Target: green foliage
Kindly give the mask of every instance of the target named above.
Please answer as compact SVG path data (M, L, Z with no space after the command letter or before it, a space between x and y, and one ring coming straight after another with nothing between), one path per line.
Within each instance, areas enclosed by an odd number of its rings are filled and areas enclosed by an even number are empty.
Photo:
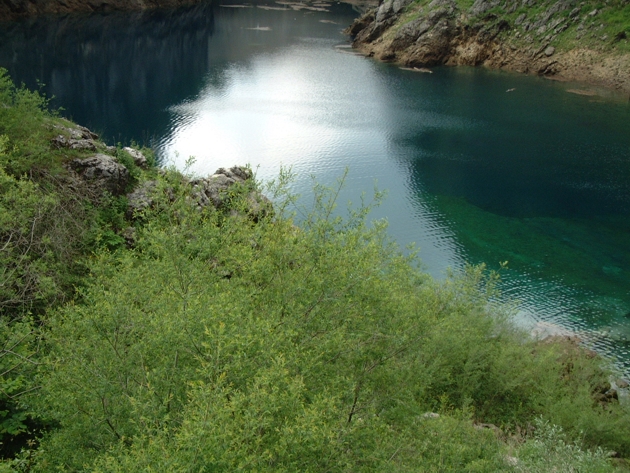
M0 250L0 315L9 313L16 309L22 312L41 302L56 297L59 291L55 278L51 276L51 266L54 266L54 259L50 253L50 241L41 237L49 214L57 203L55 197L46 194L35 184L27 180L19 180L6 173L4 167L0 166L0 235L2 243ZM7 138L0 135L0 160L5 153Z
M97 209L96 223L93 227L89 243L89 246L95 249L106 249L113 251L122 248L126 243L124 237L120 236L122 231L130 225L126 218L126 213L128 205L127 197L123 196L115 197L109 196L101 200L100 205Z
M26 430L27 414L16 401L25 393L36 389L32 380L35 370L36 363L35 358L38 348L38 342L35 329L31 321L27 319L19 321L9 321L2 319L0 324L0 435L5 438L18 435Z
M305 214L301 228L294 227L289 211L292 198L280 187L270 191L287 199L278 201L278 213L253 223L244 212L229 215L215 210L200 211L190 199L181 177L169 172L156 188L157 204L143 215L144 225L138 228L136 249L101 254L92 264L92 278L79 303L67 306L51 314L47 325L47 356L40 370L41 392L29 400L40 416L59 423L42 441L35 471L104 471L498 471L511 469L505 459L507 448L492 433L474 428L471 421L491 421L506 427L521 425L539 414L552 419L559 407L584 410L586 415L553 419L572 433L583 428L583 419L617 423L613 430L618 435L629 414L619 406L606 410L592 407L590 364L573 354L570 377L562 360L563 350L552 344L530 344L505 321L510 313L490 302L496 277L474 267L439 284L418 270L412 257L404 257L388 242L383 223L369 224L366 217L372 204L363 204L341 219L334 209L337 191L316 185L313 209ZM244 208L249 192L234 192L232 206ZM589 446L598 443L597 433L585 439ZM438 410L439 419L424 414Z
M123 149L119 147L116 152L116 156L119 162L127 168L129 172L130 177L129 188L128 190L132 189L138 181L141 176L141 170L136 164L134 160L130 154Z
M562 473L582 472L597 473L611 472L616 470L608 461L610 455L600 448L590 451L582 449L577 442L569 440L561 428L539 418L534 421L536 430L534 436L522 445L518 450L518 461L514 471L532 473L545 473L551 471Z
M39 184L24 176L14 177L0 163L0 315L17 318L26 313L41 314L48 306L59 304L70 297L84 272L84 267L81 260L88 250L92 235L112 228L121 221L108 215L119 213L121 205L115 201L109 205L114 210L104 209L100 219L96 217L96 211L87 200L71 188L58 187L50 175ZM6 138L0 136L0 162L5 154Z
M15 177L32 170L33 166L46 164L49 149L47 137L51 136L51 131L44 126L51 116L47 109L48 100L37 92L31 91L24 86L17 88L7 73L6 69L0 68L0 135L7 136L3 155L0 164Z
M67 126L69 122L56 118L46 109L48 101L38 93L15 87L4 69L0 69L0 316L18 317L29 312L39 317L50 306L54 306L71 298L85 273L84 259L96 248L117 249L125 245L125 239L119 235L128 225L125 219L127 204L125 197L94 198L90 189L68 173L60 164L79 155L77 151L52 149L50 139L59 132L55 125ZM120 159L128 165L132 176L139 177L141 172L128 154L120 150Z
M28 404L23 403L23 393L36 389L33 368L37 365L39 324L46 319L46 311L72 298L85 275L84 262L95 248L117 249L126 242L118 233L127 226L124 215L127 205L125 198L103 199L95 204L91 202L88 193L59 166L63 160L75 157L76 152L70 151L68 157L50 147L50 140L55 133L54 124L64 122L46 111L47 101L38 94L13 85L4 70L0 70L0 325L0 415L0 454L12 456L39 427L32 416Z

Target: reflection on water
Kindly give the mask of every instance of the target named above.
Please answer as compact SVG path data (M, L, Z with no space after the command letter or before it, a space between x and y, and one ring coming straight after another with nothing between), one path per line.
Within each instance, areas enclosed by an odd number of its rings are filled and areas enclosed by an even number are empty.
M208 41L214 31L214 16L212 7L207 3L178 10L153 10L145 12L83 15L68 15L56 18L41 18L0 25L0 65L8 69L11 76L34 89L41 82L48 97L54 96L53 105L65 109L64 114L102 134L111 142L137 140L145 143L168 126L169 118L166 108L175 101L180 101L197 93L211 61Z
M436 69L433 74L418 74L348 54L341 31L356 16L349 5L329 3L327 11L287 10L269 2L266 8L231 8L207 5L145 14L70 16L57 21L39 20L0 28L0 63L30 86L38 78L75 119L103 132L107 140L150 140L164 161L183 167L190 155L197 159L191 170L204 175L222 166L250 163L262 179L275 178L281 165L292 167L297 176L294 187L308 207L312 174L321 182L333 183L348 166L350 172L339 202L356 201L378 181L378 188L390 190L387 199L374 215L389 219L391 234L402 246L415 241L427 271L440 278L448 267L461 267L468 261L498 267L499 261L510 261L503 283L504 296L520 301L520 320L547 329L559 326L572 330L598 349L616 355L630 372L630 239L630 106L610 100L600 103L565 91L569 86L535 78L471 69Z

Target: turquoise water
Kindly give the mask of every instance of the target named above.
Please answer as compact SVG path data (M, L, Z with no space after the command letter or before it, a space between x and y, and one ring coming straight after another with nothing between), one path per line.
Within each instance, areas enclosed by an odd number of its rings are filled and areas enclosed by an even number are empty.
M403 246L415 241L427 272L442 278L448 268L460 268L467 262L485 262L493 269L508 260L502 287L505 297L519 302L518 321L540 331L577 333L588 344L615 357L622 369L630 369L630 104L617 96L579 95L568 91L586 87L482 69L438 68L431 74L407 71L352 54L341 31L358 14L347 4L321 2L313 9L294 9L300 4L268 3L238 7L205 4L192 8L136 14L77 15L0 25L0 65L31 87L41 81L65 114L101 133L109 143L136 141L154 146L163 161L184 168L190 156L196 157L189 170L205 175L222 166L250 163L262 180L276 177L281 166L290 166L297 176L293 186L308 207L312 178L331 185L348 167L349 171L339 202L358 201L362 191L370 192L376 182L389 196L373 216L388 219L390 235Z

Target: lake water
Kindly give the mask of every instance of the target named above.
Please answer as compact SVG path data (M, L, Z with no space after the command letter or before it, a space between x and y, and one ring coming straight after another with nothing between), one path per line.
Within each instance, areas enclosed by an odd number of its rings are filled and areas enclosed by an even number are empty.
M261 3L244 7L226 3L175 10L128 14L75 15L0 25L0 63L18 81L33 87L40 81L64 114L102 134L109 143L134 141L153 146L164 161L183 168L189 156L196 157L190 170L206 175L221 167L250 163L262 180L276 177L281 166L291 166L297 177L293 186L308 206L313 175L319 182L331 184L349 169L340 204L359 200L362 191L371 192L375 181L389 196L373 216L388 219L390 235L403 246L415 241L426 270L439 279L449 267L460 268L467 262L486 262L491 269L508 260L502 283L503 295L519 302L518 320L544 330L577 332L589 345L614 356L627 374L630 367L630 104L618 97L587 96L567 92L584 86L479 69L437 67L432 74L407 71L352 54L341 31L358 13L351 5L325 2L314 4Z

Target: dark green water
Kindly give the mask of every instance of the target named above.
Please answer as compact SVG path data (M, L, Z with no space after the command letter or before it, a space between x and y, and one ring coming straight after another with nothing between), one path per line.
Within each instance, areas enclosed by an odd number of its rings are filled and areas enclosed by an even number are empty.
M503 284L504 295L519 302L518 320L540 330L577 332L589 344L615 357L623 369L630 371L630 104L620 98L577 95L566 91L582 86L478 69L437 68L431 75L408 71L349 54L341 31L357 15L348 4L329 4L324 11L295 10L277 3L260 4L288 10L201 5L193 8L137 14L79 15L0 25L0 63L18 80L32 87L39 81L67 115L101 133L110 143L134 141L154 146L164 161L183 168L189 155L197 158L191 169L205 175L222 166L250 163L262 179L275 178L281 166L291 166L297 176L294 186L308 206L312 174L321 182L333 183L348 166L350 170L340 205L372 189L374 180L390 194L374 216L389 219L390 233L402 246L415 241L427 271L440 278L448 267L461 268L467 261L497 267L500 261L509 261Z

